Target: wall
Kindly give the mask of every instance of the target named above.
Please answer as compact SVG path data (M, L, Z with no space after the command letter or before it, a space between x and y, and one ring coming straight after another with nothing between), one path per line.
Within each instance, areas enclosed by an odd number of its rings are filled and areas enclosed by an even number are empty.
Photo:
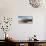
M46 15L45 17L45 22L44 27L45 25L44 31L45 29L44 33L44 37L46 40Z
M31 37L35 34L37 35L37 37L39 40L44 40L45 39L45 35L46 34L45 31L46 29L45 29L45 22L46 20L45 21L46 9L45 8L34 8L30 6L28 0L0 0L0 15L1 17L6 16L7 17L8 16L8 17L13 17L13 23L12 23L12 27L11 27L10 31L8 31L10 33L10 35L12 35L14 37L14 40L16 38L17 40L27 40L29 37ZM17 21L17 16L33 16L33 23L32 24L18 24L18 21ZM2 35L0 39L2 38ZM45 34L44 33L45 33Z

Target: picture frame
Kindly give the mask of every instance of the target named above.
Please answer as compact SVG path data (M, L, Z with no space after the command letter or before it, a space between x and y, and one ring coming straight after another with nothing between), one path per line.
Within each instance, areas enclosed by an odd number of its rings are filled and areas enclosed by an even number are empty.
M21 24L32 24L33 22L33 16L18 16L18 23Z

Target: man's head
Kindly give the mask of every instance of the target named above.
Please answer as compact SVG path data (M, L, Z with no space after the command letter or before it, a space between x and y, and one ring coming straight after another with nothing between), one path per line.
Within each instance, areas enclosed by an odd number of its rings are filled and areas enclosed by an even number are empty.
M33 36L36 37L36 35Z

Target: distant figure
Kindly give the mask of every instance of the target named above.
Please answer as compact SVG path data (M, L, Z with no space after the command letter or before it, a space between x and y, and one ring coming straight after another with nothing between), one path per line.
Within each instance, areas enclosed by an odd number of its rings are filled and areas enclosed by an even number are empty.
M32 38L35 40L33 41L38 41L36 36L35 34Z

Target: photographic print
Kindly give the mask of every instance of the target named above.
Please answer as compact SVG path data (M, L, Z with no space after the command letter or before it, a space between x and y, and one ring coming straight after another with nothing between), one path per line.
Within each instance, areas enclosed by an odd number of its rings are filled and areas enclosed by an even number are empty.
M33 21L33 17L31 16L18 16L18 23L23 24L31 24Z

